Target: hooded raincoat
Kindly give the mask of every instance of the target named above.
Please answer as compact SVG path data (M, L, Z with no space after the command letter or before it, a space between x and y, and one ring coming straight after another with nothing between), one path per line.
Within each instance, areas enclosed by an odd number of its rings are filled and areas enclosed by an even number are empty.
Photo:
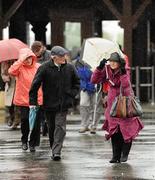
M109 88L107 100L107 107L105 111L105 120L102 128L108 132L108 134L106 134L106 139L108 139L115 133L120 129L121 132L124 140L127 144L127 142L131 142L138 134L141 129L143 128L143 124L139 118L140 117L128 118L114 118L110 116L110 112L112 104L116 96L118 96L120 93L120 85L122 85L123 93L123 95L127 96L131 95L132 91L132 89L130 83L130 78L129 73L127 73L123 75L120 74L120 70L119 69L114 71L111 69L109 65L105 65L108 66L105 68L104 66L103 70L100 70L96 69L93 73L91 78L91 82L94 83L103 83L107 81L109 82ZM106 76L107 72L109 76L109 80L107 80L107 74Z
M40 65L41 64L36 63L36 58L35 54L30 50L32 49L26 48L22 48L19 53L19 57L21 57L21 55L26 58L32 56L33 60L32 64L31 65L27 65L25 64L19 59L10 67L8 71L10 75L15 76L16 78L16 87L14 96L13 103L18 106L29 106L29 92L32 82L37 70ZM42 97L42 93L41 89L39 89L38 94L38 104L41 105L42 105L43 98Z

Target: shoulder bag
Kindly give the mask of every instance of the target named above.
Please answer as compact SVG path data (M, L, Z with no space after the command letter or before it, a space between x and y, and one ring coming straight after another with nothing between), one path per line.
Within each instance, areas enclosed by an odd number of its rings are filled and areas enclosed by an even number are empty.
M139 99L134 95L131 85L131 82L128 83L130 83L130 87L132 91L131 95L127 96L123 96L122 91L122 84L120 87L120 92L119 96L116 97L113 103L110 111L110 115L111 117L120 118L130 118L138 116L141 116L143 112L140 103Z

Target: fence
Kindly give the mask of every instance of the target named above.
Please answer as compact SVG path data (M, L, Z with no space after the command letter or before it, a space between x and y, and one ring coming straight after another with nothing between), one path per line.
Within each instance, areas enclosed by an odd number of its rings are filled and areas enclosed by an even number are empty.
M140 92L141 88L147 88L147 96L149 101L151 101L151 103L153 106L155 102L153 101L155 100L154 93L154 87L155 89L154 84L155 86L154 80L155 70L154 66L148 67L142 67L136 66L131 68L132 72L132 85L135 89L136 95L137 96L141 99L141 94ZM147 82L142 82L141 78L140 80L141 74L141 73L146 73L146 78L143 79L147 80ZM135 71L135 79L134 79L133 78L134 74L133 74ZM133 80L136 82L134 83L133 84ZM143 75L144 78L144 74Z

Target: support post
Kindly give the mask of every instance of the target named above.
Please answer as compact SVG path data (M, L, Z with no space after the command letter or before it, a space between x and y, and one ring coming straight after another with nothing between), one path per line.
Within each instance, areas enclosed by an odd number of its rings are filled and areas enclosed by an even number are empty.
M123 0L123 7L122 14L120 13L111 1L112 0L103 0L103 1L107 6L114 16L119 20L120 20L120 25L123 29L124 27L124 45L125 53L128 55L130 63L131 67L132 65L132 33L133 29L137 26L138 20L144 11L147 6L151 3L151 0L144 0L143 2L133 15L132 14L132 0Z

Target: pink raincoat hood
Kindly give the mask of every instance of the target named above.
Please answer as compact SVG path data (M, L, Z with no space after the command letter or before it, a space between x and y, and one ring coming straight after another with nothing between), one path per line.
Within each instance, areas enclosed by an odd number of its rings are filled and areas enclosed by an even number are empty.
M21 50L20 48L19 55L19 60L21 57L25 57L23 58L25 59L31 56L32 56L33 60L32 66L35 62L36 64L37 58L35 54L34 54L30 48L22 48Z

